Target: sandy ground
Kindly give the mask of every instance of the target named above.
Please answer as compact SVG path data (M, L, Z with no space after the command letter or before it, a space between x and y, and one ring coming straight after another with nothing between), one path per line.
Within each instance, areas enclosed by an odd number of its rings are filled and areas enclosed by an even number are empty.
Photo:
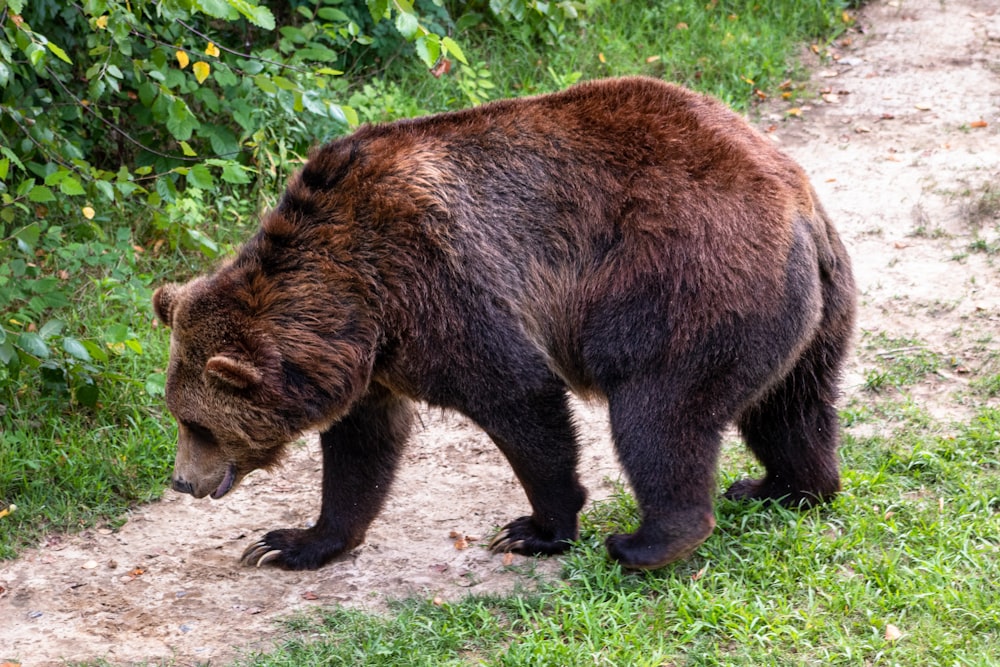
M372 526L364 546L317 572L299 573L241 567L236 561L245 547L269 528L307 524L318 511L320 458L314 441L296 447L285 468L274 474L256 473L222 502L198 501L169 491L162 501L136 509L119 530L90 530L74 535L55 535L17 560L0 564L0 658L31 667L102 658L116 665L148 660L180 665L224 664L241 651L268 648L280 631L274 620L306 607L338 603L380 610L387 599L412 594L446 599L531 584L522 566L555 575L560 561L516 558L511 568L473 539L467 549L456 549L451 531L486 539L496 527L528 510L527 503L508 466L483 434L456 415L426 410L387 508ZM856 30L833 46L834 59L817 60L808 88L813 94L796 102L768 101L760 108L760 127L805 166L852 251L861 293L861 341L846 383L847 396L857 396L872 355L865 331L915 337L955 363L912 391L916 400L944 420L963 416L952 397L985 364L996 364L1000 335L1000 256L968 251L973 237L996 243L999 226L995 212L975 228L969 215L984 184L1000 188L1000 8L994 0L899 0L873 3L859 15ZM581 468L592 498L605 497L620 473L612 455L602 407L580 405L579 420L584 437ZM786 113L793 103L801 115Z

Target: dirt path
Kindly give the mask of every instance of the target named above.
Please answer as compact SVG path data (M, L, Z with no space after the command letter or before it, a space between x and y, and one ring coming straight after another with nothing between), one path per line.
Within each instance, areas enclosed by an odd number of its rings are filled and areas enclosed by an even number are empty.
M506 590L531 580L473 542L466 550L456 549L450 531L485 537L496 526L527 510L526 501L510 470L485 436L456 416L430 410L410 449L388 508L373 525L366 543L349 557L314 573L239 568L236 560L247 544L268 528L306 524L318 510L319 454L313 442L298 448L280 474L255 474L223 502L198 501L169 492L163 501L137 509L120 531L94 530L71 536L54 536L16 561L0 564L0 657L34 667L102 657L113 664L166 660L180 665L223 664L243 648L267 648L278 631L273 620L303 607L335 603L378 609L388 597L415 594L453 599L471 591ZM977 234L987 244L998 244L998 212L976 207L984 183L1000 198L1000 10L994 0L899 0L871 4L858 19L860 31L834 48L840 59L818 63L810 86L818 95L800 105L801 116L786 116L787 103L776 103L761 118L762 127L805 166L852 251L862 295L861 329L921 339L936 351L975 369L1000 357L1000 256L969 250L976 210L987 215ZM581 431L586 434L581 465L593 499L608 494L607 479L618 477L601 408L580 406ZM941 419L960 417L950 394L966 382L957 369L915 389L914 395ZM864 334L848 382L848 394L859 392L868 351ZM559 559L533 561L518 557L514 562L547 573L558 573Z

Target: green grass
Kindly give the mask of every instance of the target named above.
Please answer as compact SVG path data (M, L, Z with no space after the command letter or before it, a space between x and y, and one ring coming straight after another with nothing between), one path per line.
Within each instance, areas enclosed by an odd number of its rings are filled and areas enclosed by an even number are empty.
M802 512L759 503L719 502L717 531L690 560L651 573L626 573L608 559L600 540L606 532L635 526L637 509L629 496L621 492L585 513L581 542L566 556L562 580L542 583L537 590L499 597L474 597L440 605L416 598L398 602L390 614L378 615L332 607L287 622L288 637L275 652L250 656L239 664L252 666L373 665L1000 665L1000 409L983 409L971 422L950 427L903 420L886 436L846 439L844 446L845 490L831 505ZM903 633L899 638L886 638L890 625Z
M507 26L478 22L471 30L457 35L470 61L469 67L456 63L451 74L435 79L405 58L396 59L379 75L356 87L352 103L364 120L377 121L465 106L486 99L556 91L580 79L642 74L673 81L716 96L744 112L763 94L776 94L780 84L800 71L793 57L804 41L824 45L849 26L843 9L851 3L838 0L811 0L807 2L761 2L753 0L675 0L671 2L637 2L630 0L589 0L582 26L567 25L565 32L554 45Z

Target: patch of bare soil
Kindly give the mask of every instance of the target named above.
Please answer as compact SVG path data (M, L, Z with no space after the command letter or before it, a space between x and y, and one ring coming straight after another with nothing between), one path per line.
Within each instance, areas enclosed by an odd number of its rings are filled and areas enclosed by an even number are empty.
M306 525L318 513L320 457L314 441L295 447L285 467L275 474L256 473L222 502L198 501L168 491L163 501L136 509L122 528L51 536L44 545L0 566L0 658L40 667L76 660L104 659L117 665L151 660L183 665L222 664L247 649L267 649L281 632L274 620L309 606L341 604L381 610L386 600L412 594L453 599L470 592L505 591L533 582L528 572L555 575L560 559L515 559L512 568L480 546L496 527L528 511L528 504L509 467L485 435L459 416L425 410L387 508L374 523L363 546L320 571L300 573L238 566L241 551L267 529ZM914 338L957 364L913 389L913 397L940 419L962 418L954 396L983 365L995 363L1000 337L1000 257L969 248L973 238L996 248L998 220L983 187L1000 196L1000 14L994 0L897 0L870 4L858 18L858 30L833 48L838 57L817 63L809 88L816 94L799 105L801 115L787 115L788 103L766 104L760 126L808 170L851 250L862 295L860 321L862 331ZM602 407L579 405L579 424L583 437L581 469L592 498L607 496L610 480L619 478ZM874 355L864 333L846 383L848 396L861 396L864 373ZM451 532L474 537L466 549L457 549Z

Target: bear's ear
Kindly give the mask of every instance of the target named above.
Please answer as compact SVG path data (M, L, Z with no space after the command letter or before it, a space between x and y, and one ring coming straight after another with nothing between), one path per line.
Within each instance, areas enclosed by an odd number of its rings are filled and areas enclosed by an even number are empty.
M210 358L207 362L205 368L206 375L235 389L245 389L259 385L263 380L263 373L256 367L248 361L224 355L217 355Z
M181 286L176 284L168 284L161 287L154 292L152 299L154 310L157 317L161 322L167 326L172 326L173 307L175 300L181 289Z

